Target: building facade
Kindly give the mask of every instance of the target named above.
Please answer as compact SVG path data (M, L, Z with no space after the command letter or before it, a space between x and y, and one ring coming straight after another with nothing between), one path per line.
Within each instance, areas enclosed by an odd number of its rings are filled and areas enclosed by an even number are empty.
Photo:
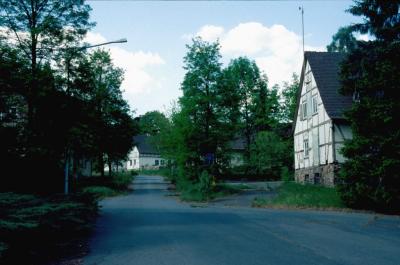
M159 149L153 141L152 142L151 136L145 135L138 135L133 138L134 146L133 150L129 153L127 162L126 163L126 169L130 170L149 169L158 169L161 167L166 166L167 161L163 158L161 156Z
M297 102L297 108L294 127L295 180L298 182L320 184L328 186L332 186L336 184L338 170L340 166L345 160L340 151L343 146L346 139L351 139L352 135L350 126L343 117L343 111L351 107L352 102L352 98L340 95L338 91L340 87L339 78L339 65L343 58L343 54L328 52L305 52L304 59L300 81L300 87Z

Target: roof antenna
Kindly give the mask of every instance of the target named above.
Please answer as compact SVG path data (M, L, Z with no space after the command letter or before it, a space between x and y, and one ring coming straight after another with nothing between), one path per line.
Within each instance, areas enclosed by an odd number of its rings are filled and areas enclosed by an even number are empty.
M299 8L300 12L301 10L302 22L302 36L303 52L303 57L304 55L304 51L305 53L304 48L304 7L302 6L300 7Z

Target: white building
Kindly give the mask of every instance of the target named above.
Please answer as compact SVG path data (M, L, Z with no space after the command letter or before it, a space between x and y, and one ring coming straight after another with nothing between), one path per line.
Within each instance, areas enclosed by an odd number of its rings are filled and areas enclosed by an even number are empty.
M300 89L297 101L297 107L294 128L295 175L296 181L327 185L331 186L335 184L337 171L341 163L345 160L340 151L343 146L345 140L352 137L351 129L349 125L343 117L343 110L350 108L352 103L352 98L340 95L338 91L340 87L339 78L339 64L343 58L343 54L339 53L325 52L305 52L304 59L300 81Z
M133 150L129 153L127 162L126 167L128 170L151 169L157 169L161 167L166 165L166 160L162 158L159 149L152 140L151 136L143 135L138 135L133 138L134 146Z

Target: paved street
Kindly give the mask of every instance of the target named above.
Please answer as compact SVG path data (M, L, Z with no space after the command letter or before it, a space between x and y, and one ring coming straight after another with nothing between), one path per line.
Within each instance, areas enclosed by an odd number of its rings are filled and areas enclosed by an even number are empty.
M212 265L301 264L355 264L370 265L400 264L400 219L396 217L351 213L255 209L244 207L225 207L215 204L205 207L194 207L189 204L178 202L176 198L168 196L167 185L160 176L137 176L134 185L134 192L129 195L103 200L102 214L98 221L96 231L90 243L90 253L84 260L84 265L160 265L164 264L179 265Z

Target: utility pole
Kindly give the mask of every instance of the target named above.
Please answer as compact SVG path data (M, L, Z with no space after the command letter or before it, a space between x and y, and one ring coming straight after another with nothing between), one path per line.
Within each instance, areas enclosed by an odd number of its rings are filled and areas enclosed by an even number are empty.
M75 52L84 50L95 47L107 45L115 43L126 43L127 39L123 38L123 39L92 45L88 45L80 47L72 48L70 51L66 60L67 80L67 93L69 93L70 85L70 64ZM64 175L64 194L67 195L69 194L69 172L71 151L67 145L66 151L65 154Z
M300 12L301 10L302 24L302 38L303 52L303 56L305 51L304 46L304 7L302 6L300 7L299 8Z

